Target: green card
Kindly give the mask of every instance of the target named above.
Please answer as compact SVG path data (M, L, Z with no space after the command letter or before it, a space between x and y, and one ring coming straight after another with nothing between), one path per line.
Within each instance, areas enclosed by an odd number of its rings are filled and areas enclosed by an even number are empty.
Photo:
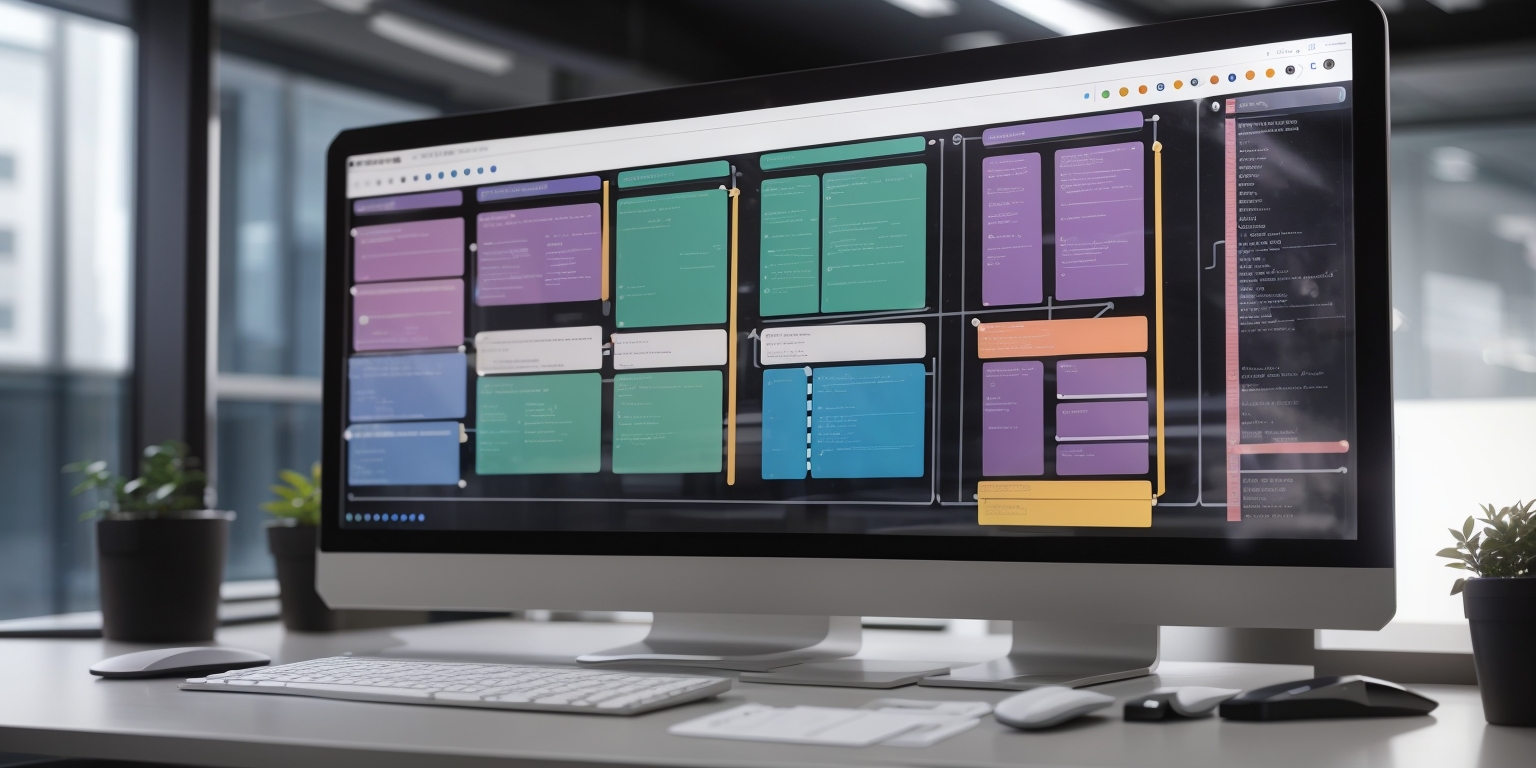
M685 371L615 375L614 380L613 472L620 474L658 473L716 473L722 470L723 433L722 376L721 371Z
M631 328L725 323L727 316L728 249L727 191L722 189L620 199L617 204L616 293L616 319L618 328Z
M710 178L727 177L730 173L730 165L727 161L721 160L680 165L624 171L619 174L617 181L619 187L624 188L689 181Z
M839 162L900 154L914 154L924 151L925 139L921 136L909 137L765 154L760 157L760 166L763 170L768 171L798 166Z
M476 413L476 472L481 475L526 474L595 473L601 470L601 376L598 372L569 374L480 377L477 382Z
M823 179L822 240L822 285L821 308L824 313L923 308L926 300L927 248L926 164L915 164L826 174Z
M761 187L760 284L760 316L772 316L814 313L818 311L820 178L814 175L763 181Z

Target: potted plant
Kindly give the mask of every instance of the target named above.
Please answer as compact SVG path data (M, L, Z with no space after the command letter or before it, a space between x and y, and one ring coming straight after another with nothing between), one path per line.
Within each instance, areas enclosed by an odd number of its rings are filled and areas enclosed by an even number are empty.
M1455 560L1448 567L1470 571L1472 577L1457 579L1450 594L1463 594L1464 612L1470 623L1475 665L1486 718L1490 724L1525 726L1536 726L1536 655L1531 652L1536 637L1536 526L1536 500L1496 510L1490 505L1484 505L1483 530L1474 533L1475 519L1469 516L1460 530L1450 529L1456 545L1441 550L1437 555Z
M95 521L104 637L118 641L168 643L212 640L218 624L218 608L232 513L207 509L207 481L185 444L170 441L144 449L138 477L130 479L110 472L105 461L80 462L63 468L84 478L73 490L74 495L95 494L98 503L84 516Z
M293 470L283 470L279 476L283 483L271 487L277 498L263 505L263 509L279 518L267 525L269 548L275 559L280 592L281 619L288 630L316 632L359 629L422 623L428 620L428 613L419 611L330 609L316 589L316 557L321 510L321 465L316 461L308 476Z
M341 627L340 612L330 609L315 589L317 536L320 519L321 465L317 461L311 468L309 476L293 470L282 470L280 477L284 484L271 486L276 499L263 505L264 509L279 519L267 525L269 548L275 559L280 592L281 616L286 629L302 631L333 631Z

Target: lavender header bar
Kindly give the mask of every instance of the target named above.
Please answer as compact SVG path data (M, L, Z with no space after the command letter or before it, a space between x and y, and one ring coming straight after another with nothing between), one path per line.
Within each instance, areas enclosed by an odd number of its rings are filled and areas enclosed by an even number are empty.
M480 188L477 192L478 201L482 203L537 196L597 191L601 189L602 183L600 177L594 175L579 177L514 183Z
M1141 111L1126 112L1041 122L988 129L983 132L982 140L984 146L1039 140L1084 134L1141 129L1144 120Z
M354 215L381 214L413 210L443 207L456 207L462 205L462 192L458 190L443 191L356 200L354 204Z

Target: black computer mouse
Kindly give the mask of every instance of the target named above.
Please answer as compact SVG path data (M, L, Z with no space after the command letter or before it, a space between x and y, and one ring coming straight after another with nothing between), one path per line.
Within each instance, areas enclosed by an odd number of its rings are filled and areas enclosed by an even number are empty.
M1330 676L1275 685L1246 692L1221 704L1220 715L1225 719L1256 721L1333 718L1427 715L1437 707L1438 703L1394 683L1365 676L1351 675L1347 676Z

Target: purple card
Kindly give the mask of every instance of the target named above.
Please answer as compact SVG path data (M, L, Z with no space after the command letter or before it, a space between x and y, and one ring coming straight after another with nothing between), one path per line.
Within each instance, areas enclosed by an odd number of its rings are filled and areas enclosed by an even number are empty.
M374 198L354 201L354 215L372 215L440 207L456 207L462 205L462 193L459 189L434 192Z
M1057 151L1055 158L1056 168L1056 299L1065 300L1138 296L1145 294L1144 148L1141 141Z
M452 218L356 227L354 241L354 280L359 283L441 277L462 276L464 268L464 237L463 218Z
M986 146L1015 142L1032 141L1076 135L1114 131L1142 130L1144 119L1140 111L1117 113L1047 121L987 129L983 131L982 142Z
M1145 439L1149 437L1149 409L1147 400L1132 401L1113 401L1079 402L1059 404L1057 408L1057 439L1062 441L1085 439Z
M1149 460L1149 447L1147 442L1126 442L1122 443L1070 443L1057 445L1056 475L1063 476L1106 475L1144 475L1148 472Z
M1044 364L1038 361L983 363L982 452L983 475L991 476L1041 475L1044 471L1043 396Z
M477 200L482 203L538 196L596 191L601 189L602 183L599 176L584 176L571 178L520 182L478 188L477 193Z
M1042 301L1042 265L1041 160L1039 152L988 157L983 162L983 250L982 297L984 306L993 306L1038 303Z
M1113 397L1146 397L1148 388L1145 357L1117 357L1062 360L1057 363L1056 376L1058 397L1063 399Z
M357 285L352 289L354 315L353 344L355 351L366 351L458 347L464 343L464 282L460 279Z
M601 206L596 203L581 204L484 213L478 216L478 266L475 301L479 305L511 305L596 300L601 298Z

